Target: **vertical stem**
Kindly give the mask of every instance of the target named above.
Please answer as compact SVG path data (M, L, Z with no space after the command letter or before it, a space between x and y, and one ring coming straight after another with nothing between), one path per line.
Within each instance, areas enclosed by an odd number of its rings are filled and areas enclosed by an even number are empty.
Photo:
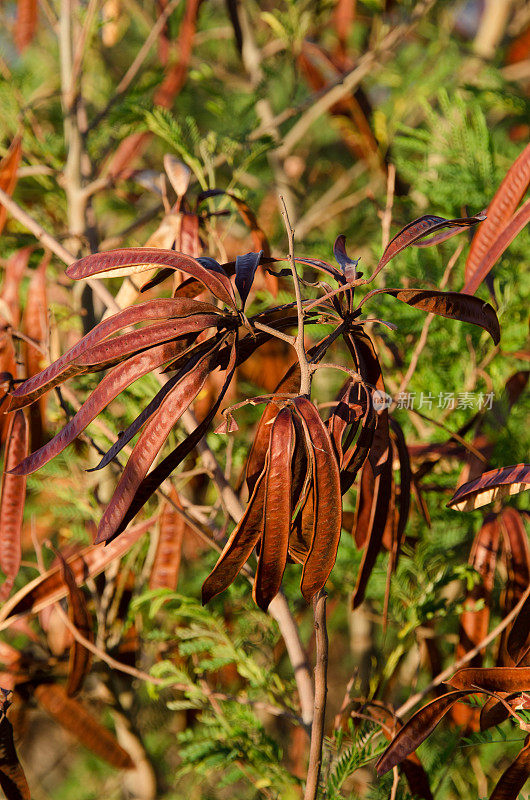
M304 342L304 312L301 295L300 283L296 267L294 252L294 231L291 226L284 198L280 194L281 210L282 216L284 220L288 237L290 266L293 279L297 310L298 324L297 334L294 346L296 351L300 367L301 376L300 389L300 394L309 396L311 389L311 372L307 358Z
M95 220L92 208L88 208L88 197L84 190L84 179L90 171L90 164L84 147L83 132L86 128L86 115L81 96L80 85L83 50L79 48L74 60L74 0L61 0L58 32L60 64L61 90L66 158L64 173L64 188L66 196L67 219L70 236L65 245L79 258L85 236L91 239L91 250L97 250L97 243L95 237ZM96 323L96 312L93 292L89 286L79 284L74 291L74 297L87 312L83 320L85 333ZM92 214L92 225L87 221Z
M304 800L316 800L318 793L321 766L327 691L328 639L326 621L326 605L327 595L324 590L320 590L313 599L314 621L316 644L315 684L314 714L311 735L309 763Z
M59 27L59 41L61 90L64 120L64 132L67 157L64 172L64 185L67 198L68 227L73 239L67 244L68 249L72 249L76 255L80 251L81 237L85 230L85 212L86 204L82 189L81 163L83 146L77 118L77 95L72 84L73 72L73 47L72 14L71 0L61 0Z

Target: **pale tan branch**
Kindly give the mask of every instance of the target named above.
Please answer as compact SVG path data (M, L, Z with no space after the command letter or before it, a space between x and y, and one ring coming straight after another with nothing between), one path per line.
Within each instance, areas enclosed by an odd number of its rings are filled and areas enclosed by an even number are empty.
M286 205L283 197L280 195L282 217L283 217L288 237L289 247L289 261L292 275L296 301L298 326L296 338L294 344L300 367L300 394L309 396L311 391L311 373L305 349L304 334L304 311L301 294L300 281L296 268L294 249L294 232L290 222Z
M37 240L45 247L52 251L57 257L68 266L76 261L76 257L63 246L32 217L0 188L0 202L12 216L34 235ZM114 311L120 310L116 304L112 295L100 281L88 279L87 281L94 293L106 306Z
M391 54L394 49L435 4L436 0L425 0L416 4L410 21L397 26L386 35L378 46L361 57L356 67L333 84L300 118L284 138L282 144L276 151L280 158L285 158L305 135L314 122L334 105L354 90L373 70L376 65L383 63Z

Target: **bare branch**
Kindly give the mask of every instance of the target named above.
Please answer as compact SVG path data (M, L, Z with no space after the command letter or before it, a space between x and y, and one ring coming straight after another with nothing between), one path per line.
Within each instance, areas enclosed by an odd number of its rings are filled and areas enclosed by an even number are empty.
M170 0L152 27L144 43L138 52L135 58L117 86L114 94L104 108L96 116L89 125L88 130L94 129L127 90L137 75L157 38L169 17L180 3L180 0Z
M76 261L76 257L63 246L32 217L0 188L0 202L12 216L34 235L39 242L51 251L68 266ZM89 280L87 281L94 293L102 302L106 306L114 311L120 310L110 292L105 288L104 284L97 280Z
M320 590L313 599L314 621L316 644L315 687L314 716L312 725L309 762L306 786L303 800L316 800L318 792L319 782L322 760L322 751L327 691L328 639L326 621L326 605L327 595L324 590Z
M294 287L297 308L298 326L297 335L294 345L297 355L300 367L301 378L300 383L300 394L310 396L311 386L311 373L305 349L304 338L304 310L302 302L299 276L296 269L296 265L294 253L294 231L291 226L284 198L280 196L282 207L281 211L287 232L289 245L289 258Z
M437 0L425 0L416 4L410 21L397 26L386 35L378 46L361 57L356 67L348 73L340 77L301 117L284 138L282 144L276 151L280 158L285 158L305 135L311 126L318 118L355 89L367 75L371 73L376 65L384 63L391 53L395 46L403 40L422 17L432 8ZM261 134L268 132L275 121L273 119L267 129L261 129Z
M254 322L253 324L255 328L264 332L268 333L272 336L280 339L284 341L293 346L297 345L296 344L296 337L284 333L273 328L269 326L258 322Z

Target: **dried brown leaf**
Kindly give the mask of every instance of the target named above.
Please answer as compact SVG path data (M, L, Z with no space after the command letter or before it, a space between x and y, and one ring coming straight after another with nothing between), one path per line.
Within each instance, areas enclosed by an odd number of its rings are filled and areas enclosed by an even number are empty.
M10 147L5 157L0 162L0 188L10 196L13 194L17 181L17 174L21 159L22 153L22 139L18 135L12 142ZM7 211L3 205L0 205L0 233L2 232L7 218ZM33 3L37 0L23 0L23 2L28 2Z
M20 567L21 553L21 534L26 492L26 478L13 475L9 472L17 463L27 455L29 442L28 425L23 411L19 410L12 415L8 431L0 496L0 566L4 573L6 578L0 590L0 599L5 600L10 592Z
M447 506L462 511L473 510L489 503L496 499L513 495L530 488L530 464L519 464L513 466L494 469L484 473L478 478L459 487Z
M156 551L149 579L149 589L155 589L166 588L175 591L177 586L181 560L183 538L187 528L184 518L170 503L165 501L159 519L159 531ZM171 499L180 507L182 507L177 493L174 489L171 494Z

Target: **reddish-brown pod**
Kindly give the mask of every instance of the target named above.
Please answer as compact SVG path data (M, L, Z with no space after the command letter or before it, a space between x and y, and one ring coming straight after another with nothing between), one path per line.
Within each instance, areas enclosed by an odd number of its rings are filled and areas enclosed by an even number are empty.
M68 588L69 616L72 623L80 634L89 641L93 641L92 621L83 592L78 586L73 572L62 554L57 552L63 579ZM85 678L90 670L92 659L92 653L75 637L71 644L66 691L67 695L73 696L81 689Z
M13 141L6 155L0 162L0 188L10 196L13 194L17 181L17 173L21 158L22 150L21 137L16 137ZM7 218L7 211L3 205L0 205L0 232L1 234Z
M270 465L267 475L264 526L253 594L255 601L263 610L267 609L270 603L279 591L287 559L292 509L291 486L291 462L293 450L294 432L290 409L282 408L278 414L272 426L269 449Z
M37 0L18 0L17 5L17 13L14 34L15 43L19 52L22 52L32 41L34 37L38 19L38 5Z
M482 259L477 264L473 272L467 280L462 291L472 294L477 290L480 284L488 274L494 265L516 237L528 224L530 220L530 198L513 215L502 229L490 248L486 252Z
M93 717L78 700L68 696L64 687L57 684L40 684L35 690L35 697L43 709L48 713L64 728L71 733L83 744L98 756L114 767L120 769L131 769L134 765L130 756L118 743L114 736Z
M187 526L184 517L174 507L171 503L165 501L159 519L159 532L157 546L154 560L150 575L149 584L149 589L159 589L164 588L175 590L177 586L181 560L183 538ZM171 500L180 508L181 504L175 489L171 494Z
M27 268L30 256L33 249L30 245L15 251L7 260L1 292L1 298L7 307L9 314L9 320L14 327L18 327L20 320L20 312L19 291L21 281Z
M24 344L24 357L27 379L39 373L45 365L45 350L48 333L48 312L46 286L46 270L51 257L47 255L43 259L37 269L33 273L29 286L27 300L23 320L23 329L28 339ZM30 406L29 415L32 450L40 447L43 442L43 434L45 427L47 394L43 394L38 402Z
M5 600L11 590L19 570L21 557L21 535L26 489L26 477L9 474L9 470L13 468L20 460L27 456L28 450L28 425L23 411L19 410L12 415L7 438L0 496L0 566L6 577L4 582L0 588L0 599Z
M487 209L487 218L477 231L474 237L466 263L465 274L466 291L474 291L472 282L483 261L495 243L496 239L500 236L525 193L530 181L530 144L528 144L511 166Z
M521 463L516 465L494 469L484 473L474 480L459 487L447 505L448 507L463 511L472 510L492 502L493 500L513 495L530 488L530 464Z
M314 471L314 497L315 501L313 537L308 555L304 564L301 582L301 591L305 599L310 602L314 595L325 585L336 559L341 530L342 510L339 469L331 438L314 405L303 396L294 400L295 408L308 434L313 449Z
M414 714L399 731L391 743L377 761L375 767L378 774L383 775L410 755L431 733L455 703L473 692L468 690L461 691L451 691L431 701Z

